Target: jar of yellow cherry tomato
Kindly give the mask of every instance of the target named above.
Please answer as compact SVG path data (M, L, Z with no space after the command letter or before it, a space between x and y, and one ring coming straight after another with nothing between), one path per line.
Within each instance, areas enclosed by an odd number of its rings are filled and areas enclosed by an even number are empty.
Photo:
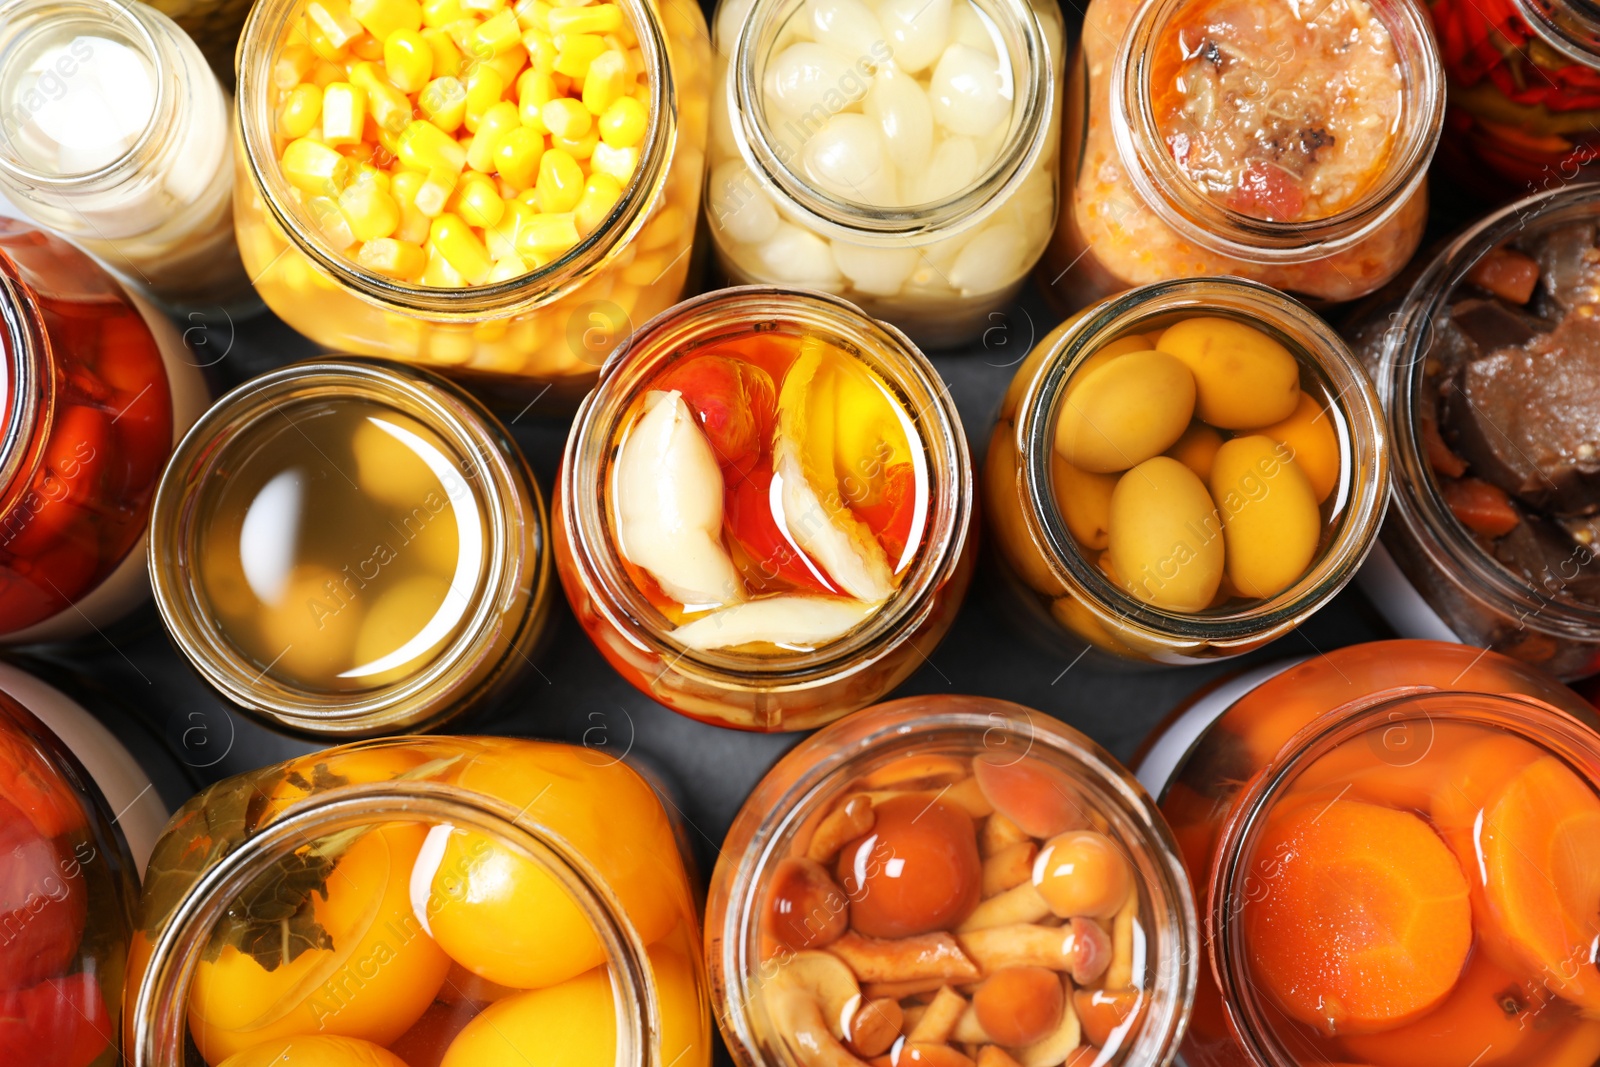
M1074 655L1090 646L1116 660L1179 664L1242 654L1286 633L1328 601L1350 580L1374 541L1387 490L1388 470L1379 400L1355 357L1329 326L1298 302L1257 283L1232 278L1156 283L1100 302L1056 328L1025 360L1005 395L986 459L984 494L1002 574L1027 628Z
M699 958L696 910L674 828L651 786L627 765L586 748L495 738L403 738L331 749L220 782L186 803L152 854L133 941L125 1016L126 1062L137 1067L334 1067L518 1067L529 1062L557 1062L574 1067L708 1067L710 1028Z
M575 404L618 339L681 297L688 277L704 157L710 40L696 5L632 0L552 7L533 0L293 0L269 0L254 7L240 44L237 229L245 265L265 302L293 327L331 349L419 362L516 395L547 393L543 405Z
M892 701L836 723L794 748L760 782L733 823L714 872L707 909L706 954L717 1017L736 1062L745 1067L864 1067L868 1064L933 1067L1141 1067L1171 1063L1188 1019L1201 954L1194 903L1175 840L1152 800L1127 771L1089 739L1048 716L1011 703L979 697L937 695Z

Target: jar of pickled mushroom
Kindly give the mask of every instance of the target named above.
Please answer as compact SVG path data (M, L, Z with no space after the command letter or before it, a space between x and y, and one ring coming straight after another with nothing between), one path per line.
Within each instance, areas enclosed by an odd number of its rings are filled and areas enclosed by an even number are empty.
M1301 304L1264 286L1236 278L1157 283L1100 302L1059 326L1023 361L1004 398L987 454L983 494L1002 574L1029 632L1072 654L1095 649L1105 659L1177 664L1238 655L1286 633L1326 603L1349 581L1374 541L1387 490L1387 461L1379 400L1355 358L1331 328Z
M121 1063L118 1038L125 967L137 901L139 870L168 815L145 773L109 731L64 694L10 665L0 663L0 1062L31 1067L116 1067Z
M232 213L234 174L228 146L227 117L230 101L193 42L168 18L149 7L110 0L5 0L0 10L0 191L35 222L74 241L127 281L172 308L235 311L258 308L235 243Z
M199 371L170 321L66 242L15 220L0 218L0 644L56 641L85 635L120 618L149 595L144 562L144 539L157 480L176 441L201 413L209 397Z
M723 0L717 13L707 209L721 268L736 281L799 285L844 295L875 317L896 324L922 345L946 347L975 340L1016 293L1041 254L1056 217L1058 156L1065 36L1059 5L1038 0Z
M1074 190L1042 267L1051 295L1070 310L1127 287L1176 278L1235 274L1314 300L1337 303L1374 291L1400 271L1418 245L1427 218L1425 173L1437 142L1444 106L1444 81L1425 8L1402 0L1337 0L1309 7L1286 0L1093 0L1088 8L1068 105L1063 175Z
M130 1067L521 1067L532 1062L575 1067L709 1067L711 1046L695 904L672 824L651 786L627 765L586 748L528 741L475 737L379 741L334 748L223 781L191 800L176 815L150 861L133 940L126 1004L125 1058Z
M245 175L236 219L243 258L262 297L289 324L327 348L423 363L504 391L536 393L547 407L578 402L616 341L684 295L704 164L709 38L696 4L625 0L551 6L523 0L267 0L253 8L240 48L238 165Z
M840 722L808 739L778 762L743 805L718 856L707 909L706 949L715 1013L740 1067L906 1067L1086 1067L1170 1064L1190 1013L1199 949L1194 905L1175 842L1152 801L1131 775L1088 738L1041 713L990 698L945 695L894 700Z
M836 297L807 291L746 287L719 291L685 302L642 328L609 360L569 435L553 516L558 571L577 619L610 663L644 694L692 718L750 730L810 729L876 701L921 665L950 626L971 578L972 467L958 413L937 372L905 337Z
M1363 589L1402 636L1457 640L1495 649L1570 679L1600 671L1600 326L1592 318L1600 306L1600 185L1577 185L1522 201L1485 218L1440 252L1399 300L1370 307L1351 327L1352 338L1374 372L1387 414L1395 464L1393 496L1380 547L1361 574Z
M155 504L149 563L158 607L179 651L224 697L273 728L315 737L345 739L435 727L491 699L529 663L548 620L552 588L545 508L538 486L504 427L464 391L421 369L372 361L330 359L299 364L253 379L220 400L181 443L162 480Z
M1180 711L1156 739L1139 775L1158 795L1198 890L1206 957L1182 1058L1193 1067L1358 1063L1378 1067L1573 1067L1600 1061L1600 978L1592 948L1600 928L1594 902L1600 879L1600 742L1593 708L1535 668L1483 649L1427 641L1389 641L1348 647L1292 664L1269 665Z

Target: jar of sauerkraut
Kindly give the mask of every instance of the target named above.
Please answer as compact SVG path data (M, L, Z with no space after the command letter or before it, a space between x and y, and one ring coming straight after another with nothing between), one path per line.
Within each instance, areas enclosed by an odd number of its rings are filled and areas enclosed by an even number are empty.
M1396 0L1339 0L1307 7L1281 0L1095 0L1089 5L1069 102L1063 172L1075 189L1044 262L1052 294L1071 308L1129 286L1170 279L1228 274L1249 278L1315 301L1343 301L1371 292L1400 271L1420 241L1426 217L1425 173L1438 139L1444 103L1443 76L1425 10Z
M1015 0L725 0L715 18L716 72L713 86L707 205L720 265L735 281L795 285L841 294L926 346L949 346L978 337L992 314L1011 300L1042 252L1059 207L1056 180L1065 38L1057 4Z

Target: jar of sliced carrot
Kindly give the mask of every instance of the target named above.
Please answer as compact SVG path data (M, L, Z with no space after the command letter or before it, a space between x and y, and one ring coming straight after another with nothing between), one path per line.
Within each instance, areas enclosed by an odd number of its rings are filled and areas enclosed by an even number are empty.
M1595 1063L1600 1056L1600 973L1592 949L1600 928L1600 736L1593 710L1576 694L1529 666L1482 649L1434 642L1394 641L1354 646L1227 681L1178 713L1148 747L1138 773L1158 795L1194 880L1211 937L1183 1057L1191 1065L1360 1063L1377 1067L1546 1067Z
M1040 1067L1170 1063L1188 1016L1199 952L1193 904L1174 841L1153 803L1123 767L1087 738L1042 713L989 698L936 696L896 700L842 720L793 749L759 784L733 823L712 878L706 923L707 955L717 1016L736 1062L745 1067Z

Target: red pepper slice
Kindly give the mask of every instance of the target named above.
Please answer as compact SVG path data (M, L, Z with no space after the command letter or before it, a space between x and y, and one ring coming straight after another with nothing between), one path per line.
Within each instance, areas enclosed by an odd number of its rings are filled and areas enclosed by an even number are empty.
M100 986L92 973L83 973L48 980L28 988L0 993L0 1063L45 1067L87 1067L110 1045L113 1029Z
M867 524L879 541L894 566L903 557L916 515L916 486L914 469L910 463L898 463L886 468L883 475L885 486L877 500L866 504L852 504L851 509L858 518Z
M710 352L680 360L652 386L657 389L679 391L704 430L721 465L747 469L767 448L776 418L776 393L771 376L761 369L731 355Z
M731 535L751 558L758 574L746 576L755 584L766 585L777 579L801 589L830 593L838 592L813 572L806 557L780 530L770 501L773 473L768 466L762 465L749 470L742 478L728 478L724 504L725 523Z

